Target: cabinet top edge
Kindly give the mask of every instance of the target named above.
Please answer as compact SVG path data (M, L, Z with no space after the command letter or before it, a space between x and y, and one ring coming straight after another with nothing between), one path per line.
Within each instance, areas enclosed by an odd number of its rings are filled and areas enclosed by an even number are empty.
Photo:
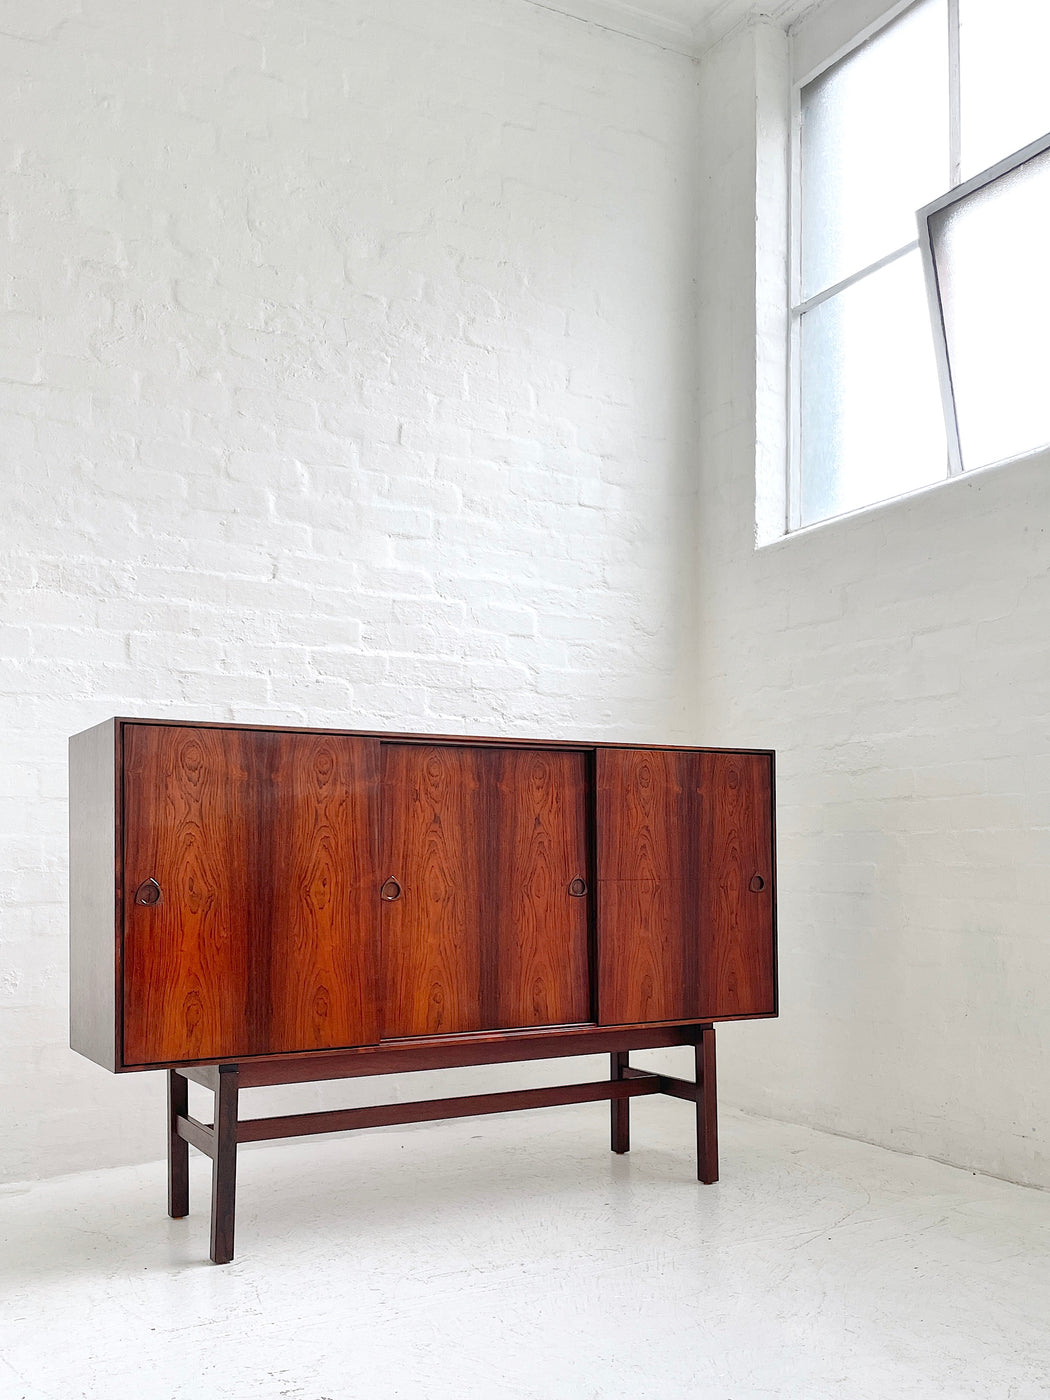
M204 721L175 718L155 718L139 716L115 716L101 723L122 727L132 725L325 735L378 739L382 741L427 744L437 743L554 749L582 752L605 749L630 751L654 749L687 752L733 753L775 756L775 750L767 748L689 745L639 741L625 741L548 739L537 737L449 734L302 726L276 723L250 723L234 721Z

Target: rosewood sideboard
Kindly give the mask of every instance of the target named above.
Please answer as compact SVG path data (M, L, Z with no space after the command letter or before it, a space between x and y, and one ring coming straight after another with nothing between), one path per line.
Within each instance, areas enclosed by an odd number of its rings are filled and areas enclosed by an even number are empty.
M777 1015L773 753L765 751L445 737L117 718L70 739L70 1039L72 1048L111 1071L167 1070L169 1213L188 1214L188 1145L213 1158L211 1257L218 1264L233 1257L236 1149L247 1141L594 1100L610 1100L613 1152L629 1150L629 1099L659 1092L695 1103L699 1180L717 1180L714 1021ZM594 1053L610 1055L611 1077L596 1082L259 1119L238 1116L240 1088ZM677 1045L694 1048L695 1082L633 1068L628 1052ZM214 1121L206 1125L188 1113L188 1079L214 1090Z

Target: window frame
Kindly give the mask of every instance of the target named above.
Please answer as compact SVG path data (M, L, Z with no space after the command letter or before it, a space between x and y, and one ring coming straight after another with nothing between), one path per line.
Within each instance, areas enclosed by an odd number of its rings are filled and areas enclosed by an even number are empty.
M805 87L861 47L922 0L898 0L820 62L792 80L790 100L790 174L787 373L789 417L785 533L790 534L853 513L849 512L802 524L802 389L801 332L803 316L827 300L912 252L922 250L919 228L915 239L809 298L802 297L802 92ZM961 112L959 0L946 0L949 122L948 198L961 188ZM961 474L958 455L949 450L944 479ZM867 509L902 498L897 494L855 509Z
M919 242L932 327L939 383L948 441L950 475L961 475L964 471L949 348L937 267L930 230L930 219L948 208L962 203L982 189L1036 157L1050 152L1050 134L1046 134L952 188L917 211ZM969 469L977 471L980 467L999 465L1001 461L1021 460L1046 450L1046 443L1016 455Z

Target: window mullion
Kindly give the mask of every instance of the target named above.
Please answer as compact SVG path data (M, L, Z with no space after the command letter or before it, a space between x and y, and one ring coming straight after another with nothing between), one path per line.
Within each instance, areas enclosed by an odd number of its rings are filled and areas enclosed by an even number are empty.
M918 241L914 240L844 278L792 307L792 316L799 317L812 310L872 274L890 265L918 248Z
M926 317L918 271L919 229L903 215L915 205L899 196L923 185L953 190L961 179L962 149L959 52L960 0L904 0L828 64L793 87L787 392L789 435L785 520L789 531L931 484L945 474L935 366L926 349ZM836 280L809 295L803 281L802 238L812 239L809 281ZM900 79L900 102L882 123L879 95ZM818 193L807 203L801 193L806 180L824 181L826 215ZM855 162L868 160L872 178L865 180ZM860 125L869 108L873 125L868 137ZM845 148L846 135L860 131L854 150ZM898 178L886 163L887 154L898 163ZM891 250L861 266L881 246ZM893 238L909 240L893 248ZM933 110L936 128L926 119Z
M948 66L949 126L949 183L952 189L962 181L962 149L960 31L959 0L947 0L948 28Z
M801 416L802 398L800 321L789 313L787 328L788 341L787 350L788 430L787 475L785 498L785 528L789 533L801 527ZM789 254L789 310L802 295L802 135L801 86L796 84L791 93L791 164Z

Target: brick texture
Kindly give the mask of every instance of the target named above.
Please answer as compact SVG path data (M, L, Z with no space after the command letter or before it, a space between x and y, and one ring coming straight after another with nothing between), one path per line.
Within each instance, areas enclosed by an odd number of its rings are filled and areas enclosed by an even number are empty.
M0 240L4 270L0 332L0 657L0 1001L4 1114L0 1174L13 1179L159 1154L162 1117L159 1080L108 1078L66 1049L66 735L113 713L478 732L675 739L684 733L694 632L697 127L696 66L687 59L516 0L184 0L11 0L0 7Z

